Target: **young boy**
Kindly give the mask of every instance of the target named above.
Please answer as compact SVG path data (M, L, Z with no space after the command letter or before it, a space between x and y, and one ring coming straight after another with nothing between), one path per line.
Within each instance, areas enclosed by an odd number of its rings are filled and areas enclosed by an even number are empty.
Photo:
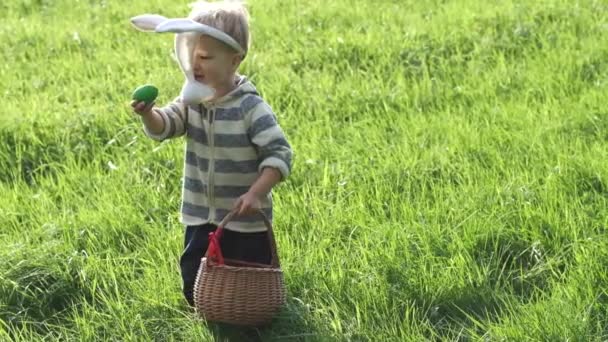
M256 209L261 209L270 220L272 216L271 189L290 174L292 151L271 109L258 94L252 83L236 72L249 48L248 13L241 3L229 2L210 3L200 2L195 4L189 18L224 32L240 45L241 52L220 40L204 34L193 35L190 60L180 60L180 65L185 73L184 65L188 65L193 75L185 75L214 89L213 97L198 104L186 105L180 97L165 107L159 108L140 102L132 102L133 110L142 117L145 134L158 141L186 135L186 144L181 213L181 222L186 226L184 251L180 259L184 295L189 304L193 306L193 286L200 262L208 247L208 234L216 229L218 223L233 209L238 214L227 226L221 241L221 246L224 257L259 263L270 263L270 249L264 223ZM180 53L178 59L186 54Z

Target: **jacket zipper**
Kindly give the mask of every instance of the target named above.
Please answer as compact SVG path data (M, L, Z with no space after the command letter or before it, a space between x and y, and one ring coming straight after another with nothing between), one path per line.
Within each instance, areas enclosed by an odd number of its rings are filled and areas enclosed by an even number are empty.
M208 178L208 186L209 208L209 221L214 224L215 218L215 214L214 191L214 124L213 126L215 112L215 108L208 109L209 135L209 155Z

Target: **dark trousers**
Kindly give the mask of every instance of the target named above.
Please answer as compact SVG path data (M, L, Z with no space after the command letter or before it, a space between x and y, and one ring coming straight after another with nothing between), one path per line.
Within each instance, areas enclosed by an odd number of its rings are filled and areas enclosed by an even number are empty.
M182 288L185 298L192 307L194 305L193 296L194 284L202 258L205 254L208 247L208 235L215 230L217 226L210 224L195 226L186 226L185 236L184 250L180 259L180 265L183 284ZM224 229L220 243L220 247L224 258L267 264L269 264L271 257L270 246L266 232L242 233Z

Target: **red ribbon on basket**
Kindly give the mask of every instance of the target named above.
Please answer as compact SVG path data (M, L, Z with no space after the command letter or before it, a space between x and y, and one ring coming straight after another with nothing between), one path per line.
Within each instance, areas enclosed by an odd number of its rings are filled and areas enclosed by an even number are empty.
M220 240L223 230L220 226L214 232L210 232L209 235L208 258L213 260L220 265L224 265L224 259L221 251L220 244Z

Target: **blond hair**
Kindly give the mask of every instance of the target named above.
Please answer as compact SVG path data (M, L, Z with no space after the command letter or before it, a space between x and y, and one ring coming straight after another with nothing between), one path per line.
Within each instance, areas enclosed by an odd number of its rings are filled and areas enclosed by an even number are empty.
M192 9L189 18L199 23L213 27L227 34L235 40L243 49L246 55L248 51L250 43L249 24L249 14L242 1L225 1L215 2L199 1L191 4Z

